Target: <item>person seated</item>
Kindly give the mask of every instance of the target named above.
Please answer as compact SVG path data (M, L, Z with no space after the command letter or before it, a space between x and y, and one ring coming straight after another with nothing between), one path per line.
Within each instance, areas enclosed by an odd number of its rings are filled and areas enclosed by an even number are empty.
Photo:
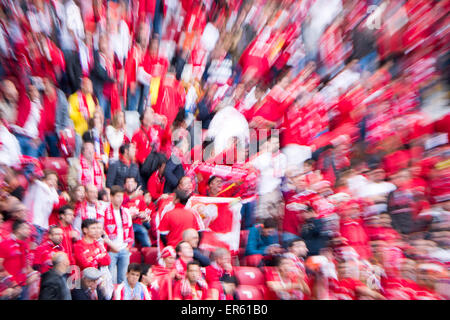
M256 255L270 255L274 254L280 250L273 244L278 244L278 233L277 235L278 224L276 220L272 218L268 218L264 220L263 224L258 224L252 227L249 232L247 244L245 252L245 256Z
M203 278L202 274L200 270L200 264L196 261L192 261L187 264L185 277L176 283L174 289L174 300L205 300L207 296L207 292L208 286L206 282Z
M140 277L141 273L141 266L136 263L131 263L128 267L125 281L118 285L114 291L113 300L152 300L146 286L138 281Z
M90 267L83 270L81 282L81 288L75 288L71 290L72 300L109 300L105 296L103 290L99 287L99 283L102 273L98 269Z

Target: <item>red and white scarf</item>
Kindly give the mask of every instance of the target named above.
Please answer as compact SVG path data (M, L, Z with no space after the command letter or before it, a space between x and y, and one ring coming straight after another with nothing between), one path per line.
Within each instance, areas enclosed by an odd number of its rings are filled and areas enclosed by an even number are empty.
M95 185L99 190L103 188L103 177L102 168L101 168L99 163L95 159L92 163L92 166L90 166L87 160L81 155L80 155L81 177L81 184L84 186L91 183ZM93 170L93 182L92 179L92 171L90 170Z
M117 238L118 234L117 222L116 222L113 205L111 204L105 209L104 224L105 231L110 239L113 240ZM132 224L132 220L131 215L128 209L121 207L120 212L122 220L123 238L125 243L129 244L133 244L134 240L134 234Z
M83 93L79 92L77 93L79 105L79 110L80 112L86 120L90 119L91 117L90 111L89 110L89 106L88 106L86 97Z
M83 201L76 204L75 209L75 214L76 216L80 215L82 220L85 220L89 218L87 208L87 201ZM98 202L96 202L95 205L96 216L95 219L98 220L102 220L103 218L103 214Z

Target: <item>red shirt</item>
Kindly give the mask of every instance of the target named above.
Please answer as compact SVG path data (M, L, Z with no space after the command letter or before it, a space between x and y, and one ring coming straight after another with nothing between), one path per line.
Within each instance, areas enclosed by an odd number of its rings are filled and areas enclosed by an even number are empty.
M58 225L63 231L63 239L61 244L67 254L69 258L70 262L71 265L75 265L75 259L73 253L73 239L71 235L72 231L74 231L72 225L64 226L60 223Z
M356 288L360 286L364 286L364 284L360 281L355 279L349 278L345 278L347 279L333 280L331 287L331 289L335 299L340 300L357 300L357 297Z
M165 214L160 223L159 228L161 233L168 232L167 239L167 245L175 247L182 239L182 233L187 229L193 228L194 229L199 230L199 226L193 212L187 209L183 208L175 208Z
M174 299L187 300L205 300L207 296L207 289L203 287L200 286L196 283L194 288L191 287L191 290L195 290L196 296L198 297L194 298L194 292L192 292L186 295L182 295L182 290L183 282L185 281L177 281L174 287L173 292L173 297Z
M145 213L149 218L150 216L152 211L154 211L154 206L152 202L148 207L146 203L143 195L130 199L128 195L126 194L125 194L123 203L122 207L130 209L131 208L135 208L138 212L139 213ZM139 217L135 217L134 219L133 217L133 224L137 224L142 225L143 221L143 219Z
M209 285L213 283L218 282L221 277L225 274L233 275L234 273L233 271L230 273L226 271L215 263L212 263L212 264L206 267L205 270L205 279Z
M165 182L165 180L164 176L160 178L158 171L155 171L150 177L148 182L147 189L151 196L152 200L152 201L156 201L163 193L164 186Z
M146 129L141 126L139 130L133 135L131 143L132 142L136 147L136 160L139 165L143 164L150 153L152 149L151 148L151 143L149 129Z
M6 271L14 278L11 279L20 285L24 285L26 280L28 271L31 267L32 259L32 255L29 248L27 241L19 240L13 234L7 239L0 243L0 258L3 259L3 266Z
M38 247L36 249L34 253L34 257L33 266L37 266L39 272L42 274L50 270L53 266L52 261L52 257L54 253L58 252L65 251L61 245L56 245L48 239L47 241L42 244Z
M104 245L97 241L93 241L92 243L87 243L84 238L74 244L74 254L76 263L83 271L85 268L92 267L97 268L103 266L109 266L111 260L108 254Z
M225 294L222 284L218 281L209 284L208 293L214 289L218 290L219 293L218 300L234 300L234 299L233 295L227 294Z
M46 114L44 121L45 121L44 128L44 133L55 133L55 118L57 105L57 101L58 97L56 92L55 91L55 95L52 100L48 95L43 95L43 106L45 109L45 116Z
M362 259L369 259L371 256L371 252L370 248L368 244L369 238L365 232L364 229L358 221L354 220L347 220L345 221L341 220L340 226L340 230L341 236L348 240L348 244L355 249Z

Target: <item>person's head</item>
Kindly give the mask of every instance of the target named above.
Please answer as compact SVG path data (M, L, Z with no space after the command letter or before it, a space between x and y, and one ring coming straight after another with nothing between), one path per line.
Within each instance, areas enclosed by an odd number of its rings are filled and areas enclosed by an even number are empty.
M111 202L114 208L120 208L121 204L122 206L124 195L124 191L122 187L115 185L111 187L110 195L111 193Z
M163 261L165 267L169 269L173 268L174 264L176 260L176 254L175 249L171 246L166 246L161 252L161 257Z
M136 190L137 186L137 182L135 177L133 176L129 176L125 178L124 187L125 191L129 194L133 193Z
M84 142L81 149L81 153L85 159L89 161L93 161L94 160L95 152L95 148L93 143L89 141L85 141L87 142Z
M98 40L98 45L99 51L105 54L108 53L109 49L109 44L107 35L104 33L102 34L100 34Z
M448 278L448 272L444 266L436 263L422 263L417 266L417 283L422 286L435 290L435 287L439 280L443 278Z
M81 81L81 90L84 95L92 94L93 92L93 88L92 83L89 77L83 77Z
M177 189L175 191L175 198L180 204L185 205L186 205L191 195L192 194L188 194L185 190L181 190Z
M104 118L103 114L101 110L96 110L93 115L92 119L90 119L89 124L89 128L92 129L97 129L100 134L103 130Z
M102 190L98 191L98 199L99 201L110 202L110 195L107 189L100 189Z
M217 265L218 265L223 268L225 265L230 264L231 264L231 255L229 251L227 249L218 247L212 254L211 259L211 260L217 263Z
M295 256L305 258L308 252L308 248L307 248L305 243L302 239L298 238L295 238L289 242L287 247L288 251L294 254Z
M186 229L183 233L183 241L184 241L188 242L191 246L193 248L197 248L199 243L199 236L198 231L192 228L188 229Z
M126 276L128 284L130 285L130 287L134 288L138 282L141 274L141 268L140 264L135 263L131 263L128 267Z
M305 173L312 172L310 171L314 170L315 162L313 159L310 159L306 160L303 164L303 168Z
M263 227L261 232L264 237L267 237L272 235L277 232L278 227L278 223L276 219L272 218L268 218L263 221Z
M72 225L72 224L74 220L74 211L72 206L68 205L63 205L59 210L59 218L62 223L66 225Z
M98 227L99 221L95 219L86 219L84 220L83 221L81 227L83 234L85 237L91 240L96 240L98 237Z
M28 96L31 101L38 101L40 97L40 94L37 88L33 84L29 84L27 88L27 92Z
M88 184L90 185L86 185L85 190L86 188L86 200L90 203L92 204L97 202L98 200L98 190L96 186L92 184Z
M199 262L195 261L192 261L187 264L187 266L186 277L191 284L193 284L200 280L200 279L202 275L200 270L200 266Z
M149 52L151 56L156 57L158 55L159 49L159 38L156 36L151 39L149 47Z
M43 182L47 184L50 188L52 188L56 189L58 186L58 177L56 171L46 170L44 172L44 177Z
M175 249L177 256L184 261L187 261L192 260L194 255L192 247L189 243L185 241L182 241L178 243Z
M1 84L1 88L3 95L8 101L12 103L16 103L18 100L19 94L13 82L9 80L4 80Z
M125 128L125 115L123 111L120 111L115 114L112 119L112 124L114 128L119 129Z
M44 93L45 95L50 96L54 94L55 92L55 86L52 80L48 77L44 77L43 79Z
M141 273L139 281L140 282L144 284L146 286L150 285L154 280L154 276L153 271L151 266L147 264L143 264L141 267Z
M141 22L138 29L136 41L141 47L142 48L146 48L148 44L148 40L149 34L148 29L149 29L148 25L144 22Z
M368 175L369 179L373 181L374 182L379 183L385 180L386 175L384 169L380 167L381 168L376 168L370 171Z
M166 168L167 159L165 155L163 154L158 154L157 157L158 161L157 168L159 176L161 176L164 174L165 166Z
M342 204L340 210L340 215L342 219L353 219L359 216L361 212L361 208L359 203L355 200L351 200Z
M29 223L24 220L17 220L13 222L12 230L13 234L20 240L24 240L28 238L31 234L31 228L29 224Z
M99 282L100 277L101 279L101 272L96 268L91 267L84 269L82 273L82 283L84 287L91 290L91 291L95 291L97 289Z
M64 235L63 231L60 227L56 226L50 226L48 232L48 237L51 242L55 245L57 245L61 244Z
M26 220L28 212L28 211L27 207L16 198L14 197L9 197L12 199L17 199L17 203L13 203L10 208L9 212L11 216L12 220Z
M53 254L52 259L53 268L59 271L60 273L65 274L70 271L69 270L70 266L70 261L66 252L61 251Z
M211 176L208 181L208 186L209 196L215 196L222 190L223 184L223 180L221 177L217 176Z
M411 178L411 176L408 168L405 168L396 173L392 178L392 182L398 187L401 187L407 184Z
M76 186L71 190L71 197L74 203L79 202L80 202L84 200L86 195L86 191L84 186L80 184Z
M290 259L283 256L277 256L275 259L275 265L277 269L281 275L285 275L295 270L295 266L293 261Z

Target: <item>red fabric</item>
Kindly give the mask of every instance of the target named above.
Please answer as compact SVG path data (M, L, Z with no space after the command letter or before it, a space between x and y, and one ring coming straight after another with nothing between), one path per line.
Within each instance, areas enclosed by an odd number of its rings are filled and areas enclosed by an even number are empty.
M17 113L16 125L23 128L26 124L29 119L28 119L30 114L31 108L31 102L26 94L24 94L19 97ZM38 124L38 129L39 135L38 137L42 140L44 136L44 130L46 122L46 117L47 115L44 108L42 108L41 111L40 116L40 120Z
M158 96L154 109L156 113L166 116L167 120L167 125L171 126L180 108L184 107L185 99L185 91L183 87L179 81L172 75L164 77L161 81L159 89Z
M98 268L102 266L109 266L111 261L110 257L106 250L105 246L95 240L91 243L87 243L84 238L77 242L74 246L74 255L76 263L83 271L86 268L91 267Z
M54 97L50 97L47 95L43 95L43 106L45 110L46 117L45 118L44 133L55 133L55 118L56 114L57 102L58 98L56 92Z
M96 186L98 190L104 189L103 188L103 172L98 160L94 159L90 166L88 162L83 156L84 155L80 155L81 177L81 183L84 187L85 186L92 183ZM91 181L92 177L91 170L93 171L94 181Z
M225 274L228 274L232 276L234 275L234 274L233 270L231 273L227 272L222 268L215 263L213 263L205 268L205 279L208 284L209 285L219 281L221 277Z
M57 245L53 244L49 239L42 244L38 247L36 249L34 253L34 257L33 266L38 266L38 271L42 274L50 270L53 266L52 261L52 257L54 253L63 251L67 253L61 245Z
M12 280L20 285L24 285L27 277L27 272L30 267L31 269L32 259L32 255L29 248L27 241L18 240L13 234L12 236L0 243L0 258L4 259L3 262L4 269L12 276Z
M187 229L191 228L199 230L199 226L196 218L193 212L190 210L182 208L175 208L164 215L159 226L160 232L169 232L167 236L167 245L175 247L182 239L182 233Z
M210 291L214 289L218 291L218 300L234 300L233 295L227 294L226 295L224 291L221 282L217 281L209 284L208 285L208 291ZM208 294L209 296L209 293Z
M128 195L129 194L125 194L123 204L122 206L130 210L135 210L139 213L144 213L149 217L151 216L152 212L153 210L154 212L154 205L155 204L151 203L147 206L144 196L140 196L130 199ZM137 224L142 225L143 221L142 222L142 218L136 217L134 218L133 219L133 224Z
M131 216L127 208L122 207L118 210L120 210L123 233L123 239L130 249L134 242L134 235ZM111 240L114 240L118 235L118 229L116 220L114 212L113 204L112 203L106 208L104 218L105 218L104 223L104 228L106 233Z
M372 255L368 242L369 242L369 238L365 232L364 229L359 222L355 220L351 220L343 221L341 219L340 226L340 230L341 236L348 240L348 245L352 246L362 259L370 260L369 259Z
M333 295L336 300L357 300L358 296L357 298L356 288L360 286L364 286L362 282L356 279L346 278L347 279L334 280L332 281L331 286L331 290Z
M164 176L162 177L159 176L159 172L155 171L149 179L147 186L147 189L151 196L152 200L152 201L156 201L163 193L164 186L165 182L165 180Z
M383 159L383 165L387 176L389 176L396 173L401 169L409 167L409 162L411 158L410 152L407 150L399 150L397 151L385 156Z
M71 265L75 265L75 260L73 252L74 252L74 242L72 237L71 234L74 230L72 226L73 225L63 226L60 222L58 225L63 231L63 239L61 243L62 246L67 254L69 258L70 262Z
M191 293L187 295L183 295L182 292L183 281L177 281L173 289L173 297L174 299L187 300L194 300L193 294ZM191 290L195 290L197 294L197 299L194 299L197 300L206 300L207 294L207 288L203 287L202 288L199 284L195 284L195 287Z
M133 135L132 139L132 143L135 144L136 148L136 160L138 164L142 165L145 161L147 157L150 153L152 149L151 150L151 145L152 141L150 141L151 137L150 132L150 127L149 129L145 129L145 128L141 126L139 130Z

